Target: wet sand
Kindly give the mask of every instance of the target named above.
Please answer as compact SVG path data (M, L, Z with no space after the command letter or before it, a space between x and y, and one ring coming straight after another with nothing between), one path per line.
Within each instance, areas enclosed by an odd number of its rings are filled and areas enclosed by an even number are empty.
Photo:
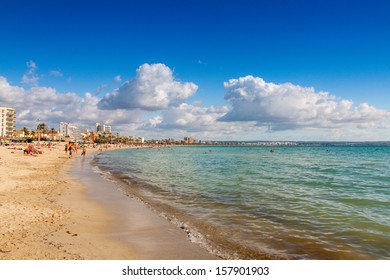
M84 160L80 158L75 160L74 169L71 173L71 175L86 186L86 190L87 196L97 202L110 212L111 218L111 225L108 230L108 234L111 238L119 240L129 245L133 254L133 259L179 259L183 260L188 259L218 259L196 244L189 241L185 232L158 215L141 202L124 194L118 185L105 179L100 175L94 172L92 166L88 163L88 159Z
M42 154L35 157L23 155L23 151L0 147L0 259L14 260L19 259L132 259L216 259L213 255L188 240L186 233L156 214L143 204L122 194L116 185L103 179L99 175L92 172L92 168L88 163L88 157L85 161L80 156L73 159L66 158L62 145L50 149L44 148Z

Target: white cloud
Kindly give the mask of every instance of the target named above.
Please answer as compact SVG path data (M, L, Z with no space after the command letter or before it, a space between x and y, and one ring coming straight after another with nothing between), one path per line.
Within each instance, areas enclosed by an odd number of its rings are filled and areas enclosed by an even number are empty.
M37 66L35 62L31 60L27 62L26 63L27 67L34 70L37 69Z
M193 83L185 83L175 80L172 70L163 64L143 64L137 69L135 78L125 83L118 89L111 93L106 95L98 104L99 108L111 110L118 109L139 109L149 111L154 111L166 109L173 106L178 106L197 91L198 87Z
M26 64L28 68L24 75L22 77L22 83L28 84L32 86L37 86L38 84L39 78L36 74L37 66L35 62L31 60L26 63Z
M377 133L380 128L389 128L390 115L388 111L378 109L365 103L355 106L351 100L343 100L324 92L316 92L313 88L303 87L289 83L281 84L268 83L260 78L250 76L230 80L224 84L226 89L225 99L232 106L204 106L200 99L188 104L188 98L194 95L198 87L194 83L177 81L174 76L172 70L163 64L144 64L139 67L135 78L126 82L118 89L102 98L87 92L82 96L72 92L60 93L55 88L38 86L27 88L10 85L5 77L0 76L0 105L15 107L17 116L17 128L25 126L31 128L36 127L38 118L52 127L57 128L60 121L72 122L81 128L93 129L95 122L103 122L112 125L114 130L126 135L137 135L147 137L164 138L173 137L177 139L190 135L197 139L270 140L311 140L331 140L356 139L381 140L390 134L384 129ZM38 66L31 60L28 64L33 75ZM98 89L108 91L108 86L104 85ZM268 128L276 133L266 133ZM296 129L293 134L290 129Z
M107 91L109 87L109 85L107 84L103 84L99 86L98 87L95 91L95 95L100 95L103 91Z
M153 118L142 128L146 131L169 131L170 137L174 137L181 138L181 136L190 134L199 140L199 136L204 139L226 139L232 135L236 135L246 130L259 130L259 128L255 126L254 122L241 123L227 122L220 122L217 120L228 112L228 108L224 106L217 106L203 107L183 103L179 106L162 111L160 115Z
M219 107L215 106L207 107L200 107L183 103L177 107L166 110L162 112L162 120L155 126L159 128L172 129L180 129L190 131L217 130L221 128L221 126L217 124L217 119L227 113L228 109L225 107Z
M64 76L62 72L59 70L53 70L49 72L49 75L55 77L62 77Z
M236 79L232 79L224 83L226 90L225 99L232 104L232 110L219 120L226 121L255 121L260 126L267 126L272 130L283 130L301 128L340 128L344 126L353 124L358 127L362 127L374 124L379 127L385 122L390 120L390 112L378 109L365 103L363 103L356 107L353 106L353 102L349 100L340 100L326 92L315 92L314 88L308 87L303 87L289 83L281 84L268 83L259 77L247 76Z
M163 122L163 120L161 116L157 116L149 120L149 122L145 125L150 127L152 128L155 128Z
M99 110L97 106L100 99L87 92L82 98L75 93L59 93L56 89L47 87L34 87L30 89L23 89L25 88L10 85L4 77L0 76L0 104L7 106L14 107L16 111L17 128L25 126L32 128L36 127L38 119L46 123L51 127L58 127L59 122L65 121L77 124L79 127L90 128L97 122L103 121L107 123L120 125L125 124L130 125L139 121L141 115L139 111L116 110L107 115L107 111Z
M3 105L12 107L12 105L21 101L24 97L24 89L20 87L12 86L10 85L5 77L0 76L0 101L3 107Z
M118 75L114 77L114 81L117 82L121 82L122 80L120 75Z

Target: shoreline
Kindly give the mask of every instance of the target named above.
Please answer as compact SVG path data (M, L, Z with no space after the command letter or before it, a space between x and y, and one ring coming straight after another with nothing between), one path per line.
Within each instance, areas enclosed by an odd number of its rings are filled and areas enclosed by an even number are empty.
M175 149L138 151L134 150L121 151L97 155L92 163L105 177L121 186L126 195L138 198L149 207L191 235L194 242L200 242L203 247L222 259L358 259L388 258L387 249L386 218L384 214L386 194L384 188L387 180L379 174L386 174L386 150L371 148L359 148L327 149L311 148L282 149L275 155L269 153L269 148L221 149L222 150ZM363 182L373 169L379 171L368 183ZM377 235L373 235L367 228L377 229ZM349 216L345 213L346 207L352 210ZM378 220L371 220L373 213L377 214ZM378 187L371 187L372 182L378 183ZM353 232L346 231L345 228L354 228ZM341 198L334 190L340 190ZM313 178L308 182L308 174ZM359 242L357 238L361 238L365 242ZM328 211L331 204L333 211Z
M115 260L124 259L130 260L185 259L194 260L218 259L189 240L184 232L153 212L140 202L126 196L112 183L93 173L89 160L93 152L90 148L84 161L80 155L70 160L65 156L62 144L49 148L43 149L43 153L36 157L24 156L22 150L0 147L0 160L2 183L0 190L0 259L7 260L29 259L34 260L57 260L66 259L70 260L87 259Z
M177 259L184 260L199 260L218 259L217 257L209 253L198 245L190 241L185 232L156 213L146 205L135 198L130 197L126 195L118 184L104 178L94 170L89 158L84 159L76 159L74 166L77 168L70 172L72 176L82 183L85 187L85 191L88 198L96 202L109 212L111 227L106 228L106 233L109 237L124 243L131 248L133 254L130 259L169 260Z

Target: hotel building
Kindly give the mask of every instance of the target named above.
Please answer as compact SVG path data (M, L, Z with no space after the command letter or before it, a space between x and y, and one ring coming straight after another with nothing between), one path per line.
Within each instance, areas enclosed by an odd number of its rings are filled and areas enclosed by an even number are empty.
M4 107L0 107L0 137L7 137L11 138L12 137L15 125L15 112L14 108Z
M96 123L96 133L109 132L109 133L113 132L111 130L111 126L98 123Z
M195 143L195 139L191 137L184 137L184 144L189 144L190 145Z
M61 136L68 137L72 137L79 138L80 136L81 131L79 129L78 130L76 126L66 122L61 122L59 132Z

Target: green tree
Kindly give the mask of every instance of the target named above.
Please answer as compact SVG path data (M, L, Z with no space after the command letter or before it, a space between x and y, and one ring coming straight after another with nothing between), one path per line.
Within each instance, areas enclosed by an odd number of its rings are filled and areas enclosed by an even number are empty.
M30 135L30 131L25 127L24 126L23 131L24 135L26 138Z
M54 136L55 129L53 128L51 128L51 131L52 139L51 139L53 142Z
M45 133L45 132L47 129L47 125L44 123L39 124L37 125L38 135L38 141L40 141L40 140L41 130L44 135Z
M42 124L38 124L37 129L39 130L43 130L43 131L47 130L47 125L44 123L40 123Z

